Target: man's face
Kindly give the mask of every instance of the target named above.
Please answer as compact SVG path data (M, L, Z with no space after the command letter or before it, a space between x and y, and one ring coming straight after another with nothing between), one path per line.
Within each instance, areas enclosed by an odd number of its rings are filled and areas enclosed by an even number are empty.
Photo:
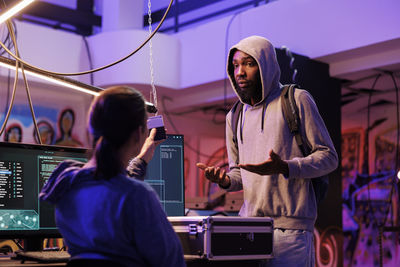
M233 56L232 63L234 70L234 76L239 94L244 102L248 103L253 105L261 100L262 96L262 92L259 69L258 65L254 58L247 54L237 49Z

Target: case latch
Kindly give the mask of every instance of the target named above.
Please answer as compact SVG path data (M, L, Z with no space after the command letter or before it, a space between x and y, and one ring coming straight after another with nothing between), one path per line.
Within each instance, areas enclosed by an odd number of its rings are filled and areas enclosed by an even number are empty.
M197 224L189 224L188 226L189 230L189 232L188 230L190 236L197 235L198 231L197 230Z

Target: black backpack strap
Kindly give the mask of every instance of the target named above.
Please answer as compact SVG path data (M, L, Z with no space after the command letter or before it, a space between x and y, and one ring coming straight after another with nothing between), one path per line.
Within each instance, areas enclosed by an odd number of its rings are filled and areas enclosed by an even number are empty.
M294 92L296 87L299 87L295 84L291 84L289 85L285 85L282 91L281 96L281 100L283 113L286 120L291 133L293 134L298 145L303 155L304 156L308 155L311 149L309 148L307 144L303 139L301 134L300 123L299 112L295 101Z
M239 119L241 112L243 108L243 104L239 101L237 101L233 106L231 110L231 127L233 135L232 136L233 142L235 145L237 149L238 147L237 128L239 123ZM237 164L239 163L237 158Z
M295 100L294 95L294 91L297 86L298 89L298 85L292 84L290 85L285 85L282 91L281 96L281 100L283 113L288 125L291 132L295 137L295 139L304 157L311 153L311 148L308 143L304 141L301 134L299 112ZM312 184L317 204L319 204L324 198L325 200L328 190L329 180L328 176L323 176L316 178L312 179Z

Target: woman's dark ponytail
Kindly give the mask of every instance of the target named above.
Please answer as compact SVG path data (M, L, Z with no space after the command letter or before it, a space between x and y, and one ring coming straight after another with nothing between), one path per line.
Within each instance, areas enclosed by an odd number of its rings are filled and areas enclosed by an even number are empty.
M96 167L95 177L98 179L108 179L115 176L119 173L122 168L121 163L118 158L118 156L116 148L106 140L102 138L100 138L95 150L96 163L97 169Z

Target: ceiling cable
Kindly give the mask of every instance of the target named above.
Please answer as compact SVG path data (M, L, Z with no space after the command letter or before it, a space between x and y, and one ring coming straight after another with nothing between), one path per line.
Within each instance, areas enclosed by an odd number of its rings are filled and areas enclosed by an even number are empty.
M42 142L34 111L34 110L29 87L24 68L23 64L20 64L22 74L26 92L30 110L34 126L35 132L37 136L40 145ZM16 55L20 56L17 43L15 34L11 23L10 20L7 20L7 25L12 41L14 45L14 48Z
M119 63L127 59L139 51L143 46L147 44L159 29L165 20L174 0L170 0L170 2L160 22L155 29L146 40L133 51L124 57L116 61L98 68L80 72L75 72L67 73L57 72L51 71L37 67L23 60L17 55L13 53L8 49L4 43L0 41L0 46L12 57L17 61L26 66L42 74L48 74L62 76L75 76L87 74L95 72L106 69Z
M17 86L18 82L18 76L19 62L16 61L15 63L15 67L16 73L14 77L14 80L12 93L10 103L9 101L8 107L6 106L7 111L5 113L4 120L0 128L0 136L2 135L6 128L7 123L9 119L12 109L13 108L15 99ZM9 26L7 23L7 26L8 32L6 40L10 40L9 41L11 47L12 42L11 33L10 35ZM6 6L5 1L3 0L2 2L4 7Z

